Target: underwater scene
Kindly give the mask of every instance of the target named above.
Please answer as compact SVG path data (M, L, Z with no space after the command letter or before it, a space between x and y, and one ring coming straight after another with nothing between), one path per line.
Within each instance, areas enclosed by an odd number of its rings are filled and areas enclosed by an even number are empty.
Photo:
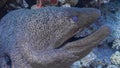
M0 0L0 68L120 68L120 0Z

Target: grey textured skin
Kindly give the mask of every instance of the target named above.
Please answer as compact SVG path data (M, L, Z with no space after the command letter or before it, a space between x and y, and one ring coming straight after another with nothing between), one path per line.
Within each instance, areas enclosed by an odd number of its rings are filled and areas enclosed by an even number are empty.
M45 7L47 8L35 9L37 10L21 9L13 11L8 14L1 20L0 25L0 59L2 59L2 61L0 61L0 68L70 68L70 65L75 61L87 55L92 49L94 47L110 33L109 28L105 26L102 27L97 31L91 35L82 39L75 41L69 42L61 46L63 43L78 32L82 31L85 28L99 18L100 14L100 11L96 9L92 8L81 8L83 9L77 8L67 8L49 7ZM71 19L74 17L76 17L79 19L75 20Z

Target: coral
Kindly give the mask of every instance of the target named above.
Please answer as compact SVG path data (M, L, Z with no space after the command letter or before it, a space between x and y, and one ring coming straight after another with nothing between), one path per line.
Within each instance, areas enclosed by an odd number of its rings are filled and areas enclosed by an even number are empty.
M113 43L112 49L113 48L119 50L120 50L120 39L115 39Z
M80 65L81 68L99 68L100 67L100 68L106 68L107 66L111 64L110 58L112 54L114 53L114 51L112 51L112 49L107 46L107 45L102 45L101 47L97 47L93 49L93 51L90 53L87 56L81 59L81 60L77 61L77 63L74 64L72 65L72 68L76 67L75 67ZM78 63L78 62L80 62ZM80 63L80 64L79 64ZM77 65L78 64L78 65Z
M90 65L97 57L92 51L90 54L89 54L85 57L81 59L81 60L74 63L71 68L76 68L89 67Z
M82 58L85 56L109 34L110 32L109 28L106 26L104 26L102 27L92 34L82 39L73 40L69 41L68 40L72 37L78 32L80 32L86 27L93 23L93 21L97 20L100 16L100 11L96 9L92 8L65 8L59 7L61 8L55 7L44 7L46 8L36 9L38 10L21 9L13 11L6 15L0 22L0 59L2 59L0 68L2 68L5 65L9 66L7 67L22 68L70 68L70 65L77 60ZM9 61L6 60L6 57L8 56ZM2 64L4 63L5 61L5 64ZM75 16L75 21L74 19Z
M80 60L81 64L86 67L89 67L89 64L91 64L91 62L95 60L97 57L92 51L90 54L89 54L85 57Z
M108 65L107 68L120 68L120 67L119 67L115 65Z
M120 66L120 52L118 51L116 51L110 58L112 63Z
M80 61L76 61L76 62L72 64L71 68L82 68L83 66Z

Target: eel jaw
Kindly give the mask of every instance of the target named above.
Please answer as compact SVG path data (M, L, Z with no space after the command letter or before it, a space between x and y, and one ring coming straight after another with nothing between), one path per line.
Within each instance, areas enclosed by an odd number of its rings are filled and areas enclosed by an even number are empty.
M110 30L108 26L102 26L102 27L97 30L97 31L90 35L84 38L80 39L81 38L74 40L73 40L69 42L69 41L64 44L62 48L69 51L70 52L71 52L76 55L81 57L81 58L85 56L97 45L107 36L110 34Z

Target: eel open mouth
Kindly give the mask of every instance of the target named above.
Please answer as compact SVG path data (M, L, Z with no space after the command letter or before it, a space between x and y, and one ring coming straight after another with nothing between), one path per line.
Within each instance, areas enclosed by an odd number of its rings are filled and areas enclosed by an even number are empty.
M65 48L68 43L76 43L75 46L77 43L78 47L79 45L84 46L84 45L87 46L95 46L99 44L106 36L110 34L110 31L108 26L102 26L102 27L95 31L95 32L88 34L84 36L76 37L76 34L70 38L65 41L61 46L57 47L57 49L58 49L65 46ZM69 44L69 45L70 45L71 44Z
M70 42L75 42L73 41L82 40L80 39L87 37L85 36L81 37L83 36L76 37L77 34L75 34L75 35L66 40L62 45L56 48L57 49L61 48L62 47L66 44ZM87 34L87 36L88 36L88 35Z

